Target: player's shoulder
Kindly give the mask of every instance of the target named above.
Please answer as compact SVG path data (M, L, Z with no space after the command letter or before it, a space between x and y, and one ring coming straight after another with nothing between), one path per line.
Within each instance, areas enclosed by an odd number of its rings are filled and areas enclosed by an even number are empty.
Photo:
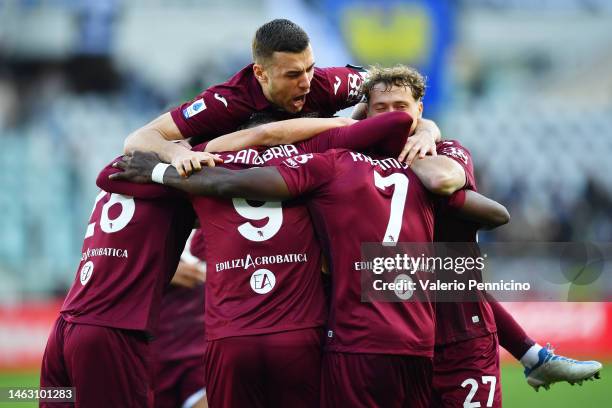
M206 89L203 93L213 97L217 101L225 106L226 110L231 108L228 104L236 105L234 104L243 105L262 104L266 107L267 103L253 72L252 63L243 68L226 81L220 84L214 85Z
M348 76L352 75L356 75L363 78L367 75L367 71L362 67L354 65L347 64L346 66L324 67L315 67L314 72L313 81L323 81L337 83L343 80L349 80Z
M441 149L447 147L460 147L465 149L465 148L461 143L459 140L453 139L445 139L436 143L436 145L437 149Z
M461 142L455 139L448 139L440 141L436 145L436 149L438 153L443 153L457 151L462 151L471 156L471 154L468 148L461 144Z
M246 86L252 82L255 79L253 71L253 64L249 64L241 69L226 81L220 84L214 86L209 89L212 89L217 87L234 88L238 88Z

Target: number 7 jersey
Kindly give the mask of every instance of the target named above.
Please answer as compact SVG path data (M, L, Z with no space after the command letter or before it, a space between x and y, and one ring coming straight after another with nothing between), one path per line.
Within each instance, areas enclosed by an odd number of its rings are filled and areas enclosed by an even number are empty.
M403 242L431 242L433 238L433 200L415 174L393 158L374 159L364 154L338 148L322 154L308 154L285 160L278 168L293 196L305 195L315 228L330 262L332 282L331 301L327 335L327 350L337 352L432 356L435 330L433 304L425 301L401 302L361 302L362 244L368 242L392 243Z

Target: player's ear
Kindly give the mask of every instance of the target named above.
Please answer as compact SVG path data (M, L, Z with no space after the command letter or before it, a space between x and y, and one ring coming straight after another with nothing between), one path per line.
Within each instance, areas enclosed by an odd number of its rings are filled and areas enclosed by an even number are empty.
M419 101L418 104L418 117L420 118L422 117L423 109L423 105L422 101Z
M256 78L260 83L267 83L268 79L267 74L263 65L256 63L253 66L253 71Z

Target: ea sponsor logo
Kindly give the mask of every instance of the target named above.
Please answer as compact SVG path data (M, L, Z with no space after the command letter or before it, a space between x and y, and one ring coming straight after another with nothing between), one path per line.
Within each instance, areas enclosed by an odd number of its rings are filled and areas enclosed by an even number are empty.
M398 274L394 280L396 287L394 291L397 297L402 300L406 300L410 299L413 294L413 290L411 290L409 285L412 280L409 275L403 274Z
M83 266L80 271L80 281L82 285L83 285L87 284L89 280L90 280L93 273L94 267L94 265L92 261L87 261Z
M250 282L251 287L253 291L259 294L265 294L270 292L274 288L276 281L275 275L269 270L265 269L259 269L254 272L251 277Z

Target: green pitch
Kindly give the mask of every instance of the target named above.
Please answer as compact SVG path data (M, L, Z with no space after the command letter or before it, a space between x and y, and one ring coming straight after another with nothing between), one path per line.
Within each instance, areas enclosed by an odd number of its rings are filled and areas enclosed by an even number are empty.
M537 393L530 387L525 382L521 366L508 364L503 366L502 373L502 382L503 404L505 408L578 408L586 408L612 406L612 387L609 382L612 377L612 361L604 364L600 380L592 382L587 382L581 387L577 385L571 386L565 383L554 384L548 392L542 389ZM0 372L0 387L17 386L38 386L38 373L34 371L18 372ZM0 403L0 407L8 407L23 408L38 407L35 403Z
M548 392L542 388L537 392L527 385L523 373L523 369L520 365L508 364L502 366L502 399L504 407L515 408L513 407L528 408L532 407L539 408L584 408L612 406L612 387L609 382L612 377L612 361L604 362L600 380L583 382L583 386L576 385L572 386L566 383L555 383Z
M39 375L38 371L11 371L9 372L5 371L0 373L0 387L12 387L16 386L27 387L37 387L39 384ZM29 408L33 408L38 407L38 403L34 402L0 402L0 407Z

